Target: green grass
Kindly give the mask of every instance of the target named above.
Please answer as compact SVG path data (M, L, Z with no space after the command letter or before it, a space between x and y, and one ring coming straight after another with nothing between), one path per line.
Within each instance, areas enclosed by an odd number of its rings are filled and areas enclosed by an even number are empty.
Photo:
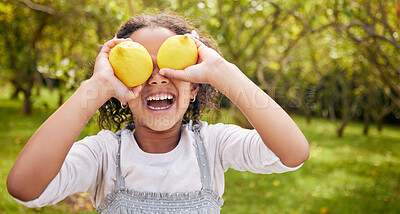
M57 96L56 92L50 92L47 90L41 90L41 97L33 100L33 105L34 107L32 116L26 117L22 112L22 103L20 99L16 100L12 100L8 99L9 89L6 87L0 87L0 116L1 120L0 125L0 214L19 213L77 213L76 208L66 203L62 203L52 206L39 209L29 209L15 202L9 195L6 189L6 177L20 151L21 151L24 145L35 131L55 110L56 105L53 100L57 100ZM97 132L96 124L92 119L80 136L80 139L89 134L93 134ZM95 213L91 212L83 211L78 213Z
M400 213L400 127L386 127L381 135L374 128L368 136L361 136L362 124L352 123L347 127L343 138L338 138L335 134L334 127L329 121L318 119L307 125L303 117L293 117L309 141L311 150L310 158L298 171L282 174L262 175L238 172L230 170L226 174L226 185L224 213L247 213L246 210L251 210L251 213L329 213L345 214L364 213Z
M362 213L400 213L400 158L400 127L386 126L380 135L373 126L368 136L361 135L363 125L356 123L351 123L346 129L343 138L338 138L335 133L335 128L328 120L316 119L308 126L303 117L294 116L294 119L308 139L311 149L310 159L298 171L281 174L262 175L230 170L226 173L226 189L223 197L225 202L221 213L286 213L290 214L327 213L347 214ZM95 213L90 211L79 212L71 204L63 203L40 209L29 209L15 202L7 193L5 183L7 175L13 163L24 144L39 126L55 109L54 101L58 94L42 90L42 96L34 101L34 110L32 116L27 117L22 114L22 102L18 100L9 100L7 87L0 87L0 214L5 213ZM79 137L97 133L96 123L92 120ZM222 122L228 122L232 120L223 112Z

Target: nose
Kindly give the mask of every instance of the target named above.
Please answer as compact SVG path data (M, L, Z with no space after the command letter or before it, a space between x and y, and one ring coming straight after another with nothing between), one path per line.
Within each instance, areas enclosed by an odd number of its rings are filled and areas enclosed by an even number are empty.
M169 79L164 76L160 75L159 72L160 69L158 68L157 63L154 63L154 65L155 65L152 73L149 79L148 78L148 83L151 85L165 85L169 83Z
M164 85L169 83L169 80L165 77L159 74L157 69L157 71L155 73L154 70L148 81L150 85Z

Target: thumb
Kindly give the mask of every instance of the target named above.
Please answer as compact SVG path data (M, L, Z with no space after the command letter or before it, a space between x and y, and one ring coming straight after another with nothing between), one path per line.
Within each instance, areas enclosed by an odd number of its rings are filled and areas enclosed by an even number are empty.
M132 92L134 97L131 98L135 99L138 98L140 94L140 92L141 92L143 88L143 83L142 85L138 85L138 86L132 88L131 92Z
M138 98L143 87L144 86L140 85L132 88L126 88L123 93L121 97L119 98L118 96L117 99L118 99L122 102L126 102L128 103L132 100Z
M192 78L187 74L189 73L187 69L181 70L176 70L168 68L164 68L159 71L159 74L165 76L169 78L174 79L180 80L188 82L192 82Z

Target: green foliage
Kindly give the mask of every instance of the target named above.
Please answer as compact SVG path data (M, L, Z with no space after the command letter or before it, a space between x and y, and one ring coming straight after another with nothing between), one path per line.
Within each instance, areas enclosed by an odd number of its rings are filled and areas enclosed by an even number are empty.
M394 8L400 8L400 3L393 1L381 1L363 0L359 1L345 0L302 1L296 0L283 1L277 0L260 1L256 0L217 0L189 1L175 0L144 1L118 0L58 1L48 0L34 1L23 0L19 1L5 1L0 4L0 25L6 31L1 31L0 49L4 55L1 59L0 76L7 81L12 82L16 91L23 90L26 99L30 99L31 90L44 82L49 87L59 87L61 96L76 89L82 81L90 77L93 64L99 45L112 38L119 26L131 16L147 11L174 11L193 20L200 29L210 33L215 39L227 60L237 65L248 76L288 111L296 110L309 116L316 115L331 118L340 132L351 119L363 120L367 124L370 119L377 122L382 121L388 115L395 115L400 107L400 78L399 74L400 60L399 16ZM317 97L325 99L315 101L310 109L307 92L309 85L317 88ZM39 7L32 7L28 2L32 3ZM380 99L373 99L378 94Z

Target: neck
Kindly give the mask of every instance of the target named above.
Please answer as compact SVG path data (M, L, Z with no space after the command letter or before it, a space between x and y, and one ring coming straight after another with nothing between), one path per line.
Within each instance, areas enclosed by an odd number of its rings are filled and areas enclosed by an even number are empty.
M143 126L136 126L134 134L135 139L139 146L144 152L151 153L166 153L174 149L178 145L180 138L181 132L180 134L181 128L181 121L169 129L162 131L155 131L147 127Z

